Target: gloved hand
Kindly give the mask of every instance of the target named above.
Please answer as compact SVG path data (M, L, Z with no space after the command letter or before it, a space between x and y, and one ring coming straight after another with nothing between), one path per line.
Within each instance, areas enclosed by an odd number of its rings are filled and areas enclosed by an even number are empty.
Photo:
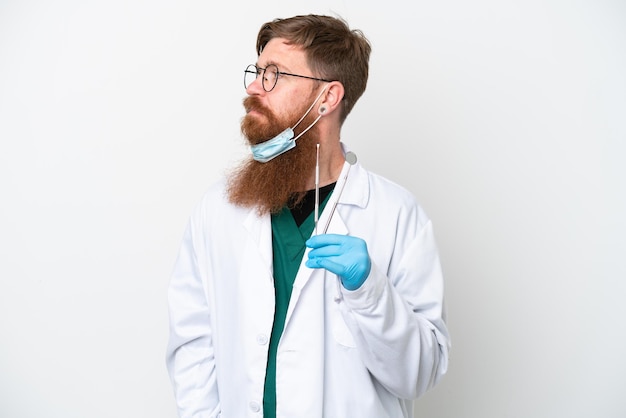
M323 268L339 276L344 287L349 290L356 290L366 281L371 269L371 263L367 248L365 241L360 238L345 235L333 234L314 235L306 242L306 246L312 248L308 255L306 266L310 268Z

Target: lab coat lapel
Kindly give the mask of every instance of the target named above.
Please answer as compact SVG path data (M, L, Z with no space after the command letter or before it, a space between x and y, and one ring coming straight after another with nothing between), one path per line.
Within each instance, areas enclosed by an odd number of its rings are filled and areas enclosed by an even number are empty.
M243 226L248 232L253 242L255 243L264 266L272 277L273 275L272 236L270 215L259 216L256 211L256 209L250 209L248 214L244 221Z

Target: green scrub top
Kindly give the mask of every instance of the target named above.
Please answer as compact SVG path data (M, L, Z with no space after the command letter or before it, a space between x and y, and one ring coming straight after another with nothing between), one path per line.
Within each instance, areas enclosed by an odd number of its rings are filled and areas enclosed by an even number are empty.
M274 323L270 340L263 402L264 418L275 418L276 414L276 357L278 344L284 328L287 311L289 304L293 284L306 249L305 241L312 235L315 224L314 213L309 214L299 227L291 212L288 208L283 208L281 212L271 216L272 232L273 258L275 297L275 310ZM331 193L329 193L320 204L320 214L325 206Z

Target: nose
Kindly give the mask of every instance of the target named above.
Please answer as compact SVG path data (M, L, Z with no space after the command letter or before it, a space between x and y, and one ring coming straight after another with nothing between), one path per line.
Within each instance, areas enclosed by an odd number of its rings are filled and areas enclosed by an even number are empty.
M258 95L264 93L264 90L262 84L262 76L258 76L260 77L257 77L248 85L246 89L246 93L249 95Z

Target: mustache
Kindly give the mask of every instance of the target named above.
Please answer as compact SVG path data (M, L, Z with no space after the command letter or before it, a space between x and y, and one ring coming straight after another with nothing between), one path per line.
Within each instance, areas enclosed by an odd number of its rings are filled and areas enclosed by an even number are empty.
M243 100L243 104L246 114L253 110L262 114L266 114L270 111L261 103L260 99L254 96L248 96Z

